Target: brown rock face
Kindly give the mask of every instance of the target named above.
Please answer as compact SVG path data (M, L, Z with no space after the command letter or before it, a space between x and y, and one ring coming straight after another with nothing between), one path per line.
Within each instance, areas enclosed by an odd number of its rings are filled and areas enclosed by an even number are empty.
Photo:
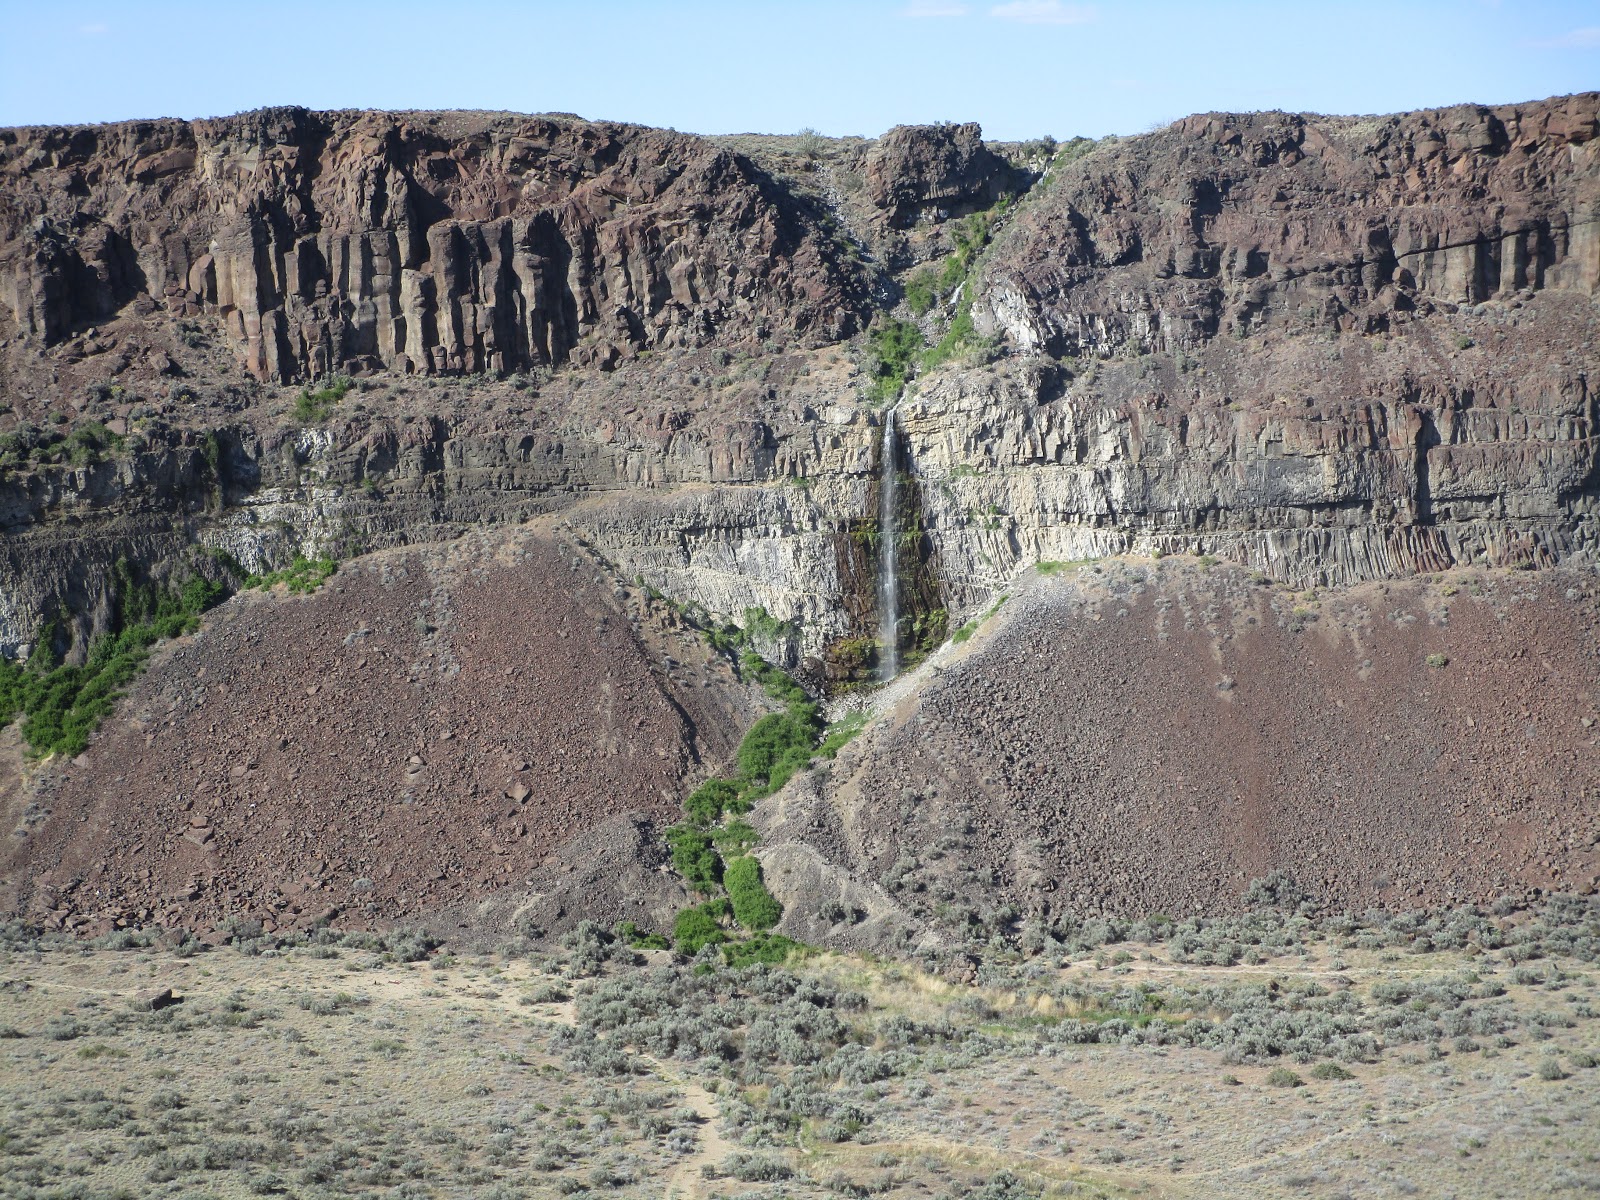
M958 125L900 126L890 130L865 155L866 194L875 208L883 210L892 228L903 229L928 212L941 218L989 206L1005 192L1022 187L1027 180L984 144L978 123Z
M207 121L157 121L84 128L34 128L0 131L0 295L22 331L50 343L140 297L180 316L220 316L240 362L259 379L289 380L335 370L379 368L421 373L498 372L569 362L604 366L648 348L773 339L813 342L847 338L859 324L855 282L835 258L833 246L749 161L696 137L574 119L460 114L315 113L290 107Z
M1244 336L1268 326L1379 332L1434 310L1548 287L1594 295L1600 276L1600 94L1590 93L1531 104L1488 108L1471 106L1377 118L1329 118L1278 113L1196 115L1149 136L1099 147L1059 170L1047 197L1020 213L987 275L987 296L979 302L979 323L1005 330L1019 346L1059 354L1188 349L1222 333Z
M1029 580L963 649L950 651L823 775L805 778L756 812L770 864L794 936L828 937L813 915L844 876L879 887L915 923L956 938L985 936L962 926L1101 909L1121 915L1226 911L1240 906L1248 881L1283 870L1316 902L1338 911L1485 901L1537 887L1584 893L1600 885L1600 845L1593 825L1600 765L1595 635L1600 626L1600 593L1591 574L1464 573L1442 584L1371 584L1314 600L1257 582L1239 570L1172 561L1108 563L1057 578Z

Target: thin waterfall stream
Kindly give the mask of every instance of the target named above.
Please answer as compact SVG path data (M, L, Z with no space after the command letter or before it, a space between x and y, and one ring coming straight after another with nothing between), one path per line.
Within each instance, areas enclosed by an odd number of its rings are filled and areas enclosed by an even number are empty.
M885 412L880 460L878 573L879 649L880 676L886 682L892 680L898 672L897 487L898 460L894 409L891 405Z

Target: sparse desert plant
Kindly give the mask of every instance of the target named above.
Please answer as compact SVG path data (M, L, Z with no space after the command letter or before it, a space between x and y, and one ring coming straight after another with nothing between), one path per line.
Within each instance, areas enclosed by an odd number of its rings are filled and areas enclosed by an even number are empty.
M776 1182L793 1178L794 1172L784 1161L770 1155L736 1152L722 1163L720 1168L721 1174L746 1182Z
M76 1039L88 1031L86 1026L71 1015L64 1015L47 1021L42 1030L44 1036L52 1040L61 1041Z

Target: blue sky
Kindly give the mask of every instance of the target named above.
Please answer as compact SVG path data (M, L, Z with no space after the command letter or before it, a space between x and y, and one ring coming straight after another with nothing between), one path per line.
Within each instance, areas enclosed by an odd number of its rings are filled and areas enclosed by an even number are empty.
M978 120L993 139L1137 132L1196 110L1279 109L1367 114L1464 102L1502 103L1600 87L1600 3L1515 0L1227 3L908 0L796 3L594 0L429 3L278 0L138 3L0 0L0 125L85 122L156 116L210 116L284 102L320 108L475 108L573 112L707 133L751 131L875 135L896 123Z

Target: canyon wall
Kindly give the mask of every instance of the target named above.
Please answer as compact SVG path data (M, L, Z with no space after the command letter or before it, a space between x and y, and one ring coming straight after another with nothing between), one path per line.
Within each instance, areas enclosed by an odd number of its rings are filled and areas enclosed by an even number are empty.
M860 304L836 248L750 162L695 138L658 130L558 117L518 117L471 113L315 113L290 107L207 121L151 121L99 127L22 129L0 132L0 294L22 332L52 343L142 297L176 316L220 321L242 366L259 379L288 380L366 367L409 373L505 372L566 363L601 367L650 348L790 336L830 342L855 332Z
M1037 178L984 145L975 126L916 127L802 154L559 116L262 112L222 120L0 131L0 368L12 437L34 445L94 419L119 432L123 447L86 463L0 455L0 647L27 648L42 616L65 610L81 635L105 626L119 556L155 572L210 569L186 547L201 541L256 569L298 552L352 554L559 510L616 572L733 620L754 605L801 626L798 656L871 636L881 413L867 394L875 360L855 332L902 307L905 271L949 248L948 228L974 210L997 212L994 239L963 286L920 320L933 337L965 307L988 343L918 375L899 404L906 566L936 578L921 606L970 615L1030 561L1187 550L1230 558L1302 587L1395 577L1468 564L1535 568L1594 561L1600 469L1596 454L1597 96L1367 118L1205 114L1141 137L1068 144ZM292 384L336 369L358 374L358 389L315 420L297 412Z

